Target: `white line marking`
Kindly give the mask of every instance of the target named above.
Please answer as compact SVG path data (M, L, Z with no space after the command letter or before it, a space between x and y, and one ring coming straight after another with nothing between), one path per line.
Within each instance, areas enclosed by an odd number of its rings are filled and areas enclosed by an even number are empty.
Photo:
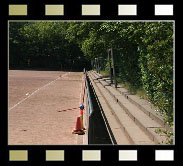
M66 75L70 73L71 72L67 73L66 73L60 77L58 77L58 78L54 80L39 88L32 93L28 96L20 101L19 102L9 109L9 111L13 109L17 106L23 102L36 93L40 90L48 86L54 82L58 80Z

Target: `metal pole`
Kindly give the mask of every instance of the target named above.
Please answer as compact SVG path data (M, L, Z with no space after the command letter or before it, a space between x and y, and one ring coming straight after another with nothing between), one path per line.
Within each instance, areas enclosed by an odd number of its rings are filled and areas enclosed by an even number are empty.
M100 59L98 57L98 72L100 75Z
M97 58L95 58L95 68L97 72Z
M112 78L111 65L110 56L111 58L110 53L110 48L108 51L108 57L109 67L109 71L111 83L112 85L113 81Z
M99 69L100 71L99 66L99 58L97 58L97 63L98 71L96 72L100 73L100 72Z
M103 57L98 57L99 61L99 73L100 75L100 70L101 72L103 61L102 63Z
M96 70L98 74L98 58L96 58Z
M117 83L115 70L114 57L112 47L111 49L111 53L112 59L113 73L114 80L115 88L117 88Z
M93 71L93 60L91 60L91 65Z

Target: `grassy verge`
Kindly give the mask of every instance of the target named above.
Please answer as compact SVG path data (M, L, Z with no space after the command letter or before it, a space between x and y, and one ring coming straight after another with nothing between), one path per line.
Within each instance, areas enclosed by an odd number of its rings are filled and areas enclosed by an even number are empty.
M148 98L143 88L142 87L138 88L134 86L127 82L123 82L120 78L117 78L117 81L118 85L122 86L123 87L129 91L133 94L137 95L142 99L148 100ZM109 75L108 72L104 71L101 71L100 73L101 75L105 75L105 76Z
M144 88L138 88L131 85L130 83L126 82L120 82L117 80L119 85L123 87L132 93L132 94L137 95L142 99L144 99L148 100L147 96L144 90L142 89Z

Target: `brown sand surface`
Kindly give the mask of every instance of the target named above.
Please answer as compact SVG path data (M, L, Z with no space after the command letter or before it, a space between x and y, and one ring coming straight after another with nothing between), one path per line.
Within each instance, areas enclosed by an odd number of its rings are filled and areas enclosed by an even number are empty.
M74 127L75 129L76 119L79 115L79 108L71 110L63 111L62 110L79 107L81 98L82 78L82 72L71 72L49 71L43 71L9 70L9 101L8 124L8 144L11 145L71 145L78 144L78 136L71 133Z

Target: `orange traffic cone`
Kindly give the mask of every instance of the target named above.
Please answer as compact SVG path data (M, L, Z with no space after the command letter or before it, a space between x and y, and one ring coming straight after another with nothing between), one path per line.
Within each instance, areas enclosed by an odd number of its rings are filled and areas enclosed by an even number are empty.
M73 129L72 134L77 134L82 135L86 133L83 131L81 122L80 117L77 117L76 125L74 131Z
M82 130L87 130L84 128L83 121L83 116L80 116L80 121Z

